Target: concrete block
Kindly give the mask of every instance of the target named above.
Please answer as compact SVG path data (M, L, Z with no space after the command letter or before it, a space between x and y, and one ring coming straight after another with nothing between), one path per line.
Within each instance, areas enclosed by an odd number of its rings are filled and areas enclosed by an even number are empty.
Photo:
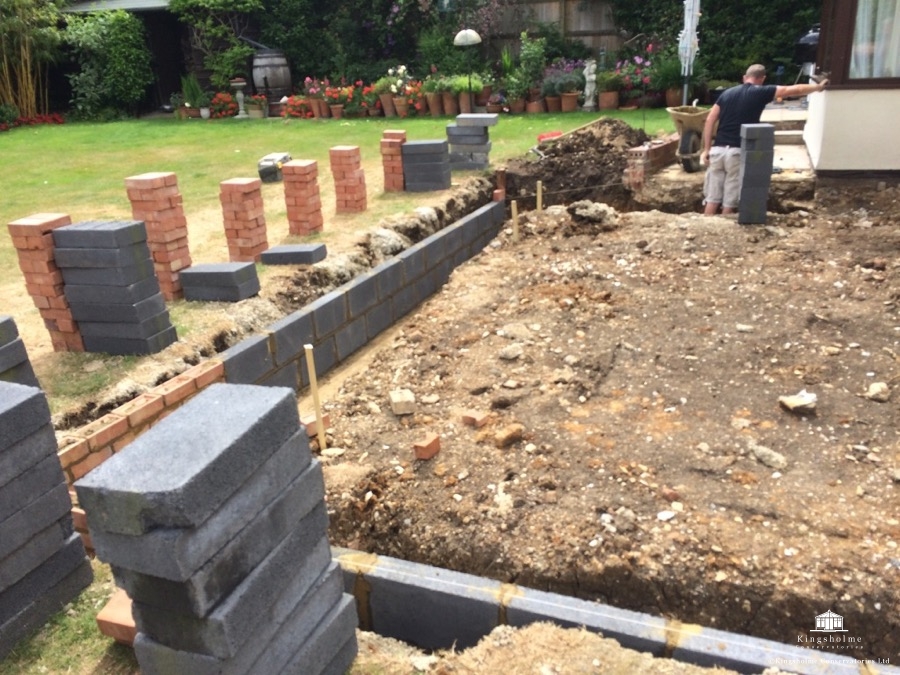
M22 546L0 561L0 593L15 584L47 560L55 553L64 546L73 533L73 526L70 518L64 518L53 523L48 527L36 533Z
M261 286L258 278L253 278L234 286L196 286L183 288L184 299L190 301L223 302L238 302L253 297L259 293Z
M288 390L240 385L212 384L75 484L80 504L86 510L91 530L134 535L143 534L160 527L197 527L216 511L245 481L247 477L299 430L299 417L293 392Z
M0 625L0 661L9 654L19 641L27 636L48 620L54 614L66 604L76 597L81 590L91 584L93 575L89 561L84 557L82 563L63 579L48 589L10 619Z
M401 260L395 258L382 263L371 270L370 274L375 277L378 296L379 301L387 300L404 285L404 266Z
M65 296L71 306L78 303L95 304L134 304L161 292L157 277L153 276L126 286L116 286L99 284L89 285L79 285L67 284L64 289Z
M281 366L292 360L296 359L304 352L304 345L313 343L314 337L312 314L307 308L292 313L269 325L266 329L273 338L275 364Z
M367 343L368 339L366 323L364 317L360 317L348 323L335 334L335 342L338 361L343 361Z
M489 154L492 148L490 140L482 143L470 143L454 142L450 147L449 159L451 163L458 157L463 157L467 156L472 159L480 159L485 161L489 158Z
M403 265L405 284L408 285L425 274L426 268L425 256L422 247L418 243L408 248L397 256Z
M40 389L12 383L2 382L0 386L0 452L28 436L47 424L50 420L50 412L46 397Z
M409 313L427 296L422 296L419 288L416 283L410 283L395 294L391 300L393 321L395 322Z
M325 244L299 244L297 245L284 245L272 247L261 254L261 263L268 265L311 265L324 260L327 256L327 249Z
M408 141L403 144L401 150L404 161L408 156L418 154L442 154L447 152L448 148L448 142L442 139L440 140L418 140Z
M347 299L343 292L337 290L329 293L308 304L306 308L312 315L316 339L320 340L327 336L332 334L347 321Z
M499 115L495 113L465 113L456 116L456 124L461 127L470 126L479 126L484 127L497 126L499 119Z
M452 236L448 236L445 228L419 242L417 245L424 253L425 258L424 263L426 270L430 270L441 261L445 259L459 241Z
M441 154L414 154L404 159L403 166L405 179L419 175L420 172L427 173L441 172L441 170L447 168L449 164L449 155L446 151Z
M0 561L24 545L31 538L33 534L48 527L53 523L67 516L71 510L72 505L67 486L62 483L48 492L35 498L11 516L0 523Z
M489 167L489 162L485 161L479 161L466 160L462 161L456 161L451 166L454 171L475 170L485 169Z
M72 533L66 543L40 565L11 586L6 588L0 596L0 625L4 624L24 609L38 597L53 587L78 568L85 560L85 551L79 534Z
M321 377L337 364L337 354L335 340L333 336L318 342L314 345L313 356L313 360L317 377ZM305 357L300 363L301 381L301 386L307 386L310 382L306 361Z
M46 455L44 459L15 478L4 486L0 492L0 523L6 519L37 496L44 494L60 484L66 483L58 457L54 453Z
M0 382L8 382L38 388L42 388L35 374L30 361L25 361L5 371L0 371Z
M452 179L448 177L437 180L429 181L406 181L404 191L416 193L436 191L448 189L452 186Z
M45 423L27 436L6 447L0 447L0 490L4 490L5 485L25 472L47 457L56 457L56 437L49 417ZM0 388L0 396L4 389Z
M414 394L411 390L403 388L389 391L389 400L392 412L398 416L412 414L416 413L416 399Z
M286 387L290 388L296 392L299 388L300 384L299 363L295 361L286 364L260 379L258 383L260 386L273 387Z
M147 240L145 224L141 221L85 221L62 227L53 230L53 237L55 248L118 248Z
M195 675L264 675L287 672L284 667L297 652L299 647L308 641L316 628L334 623L324 623L324 619L335 616L336 610L350 603L352 613L352 599L340 595L337 603L333 600L335 572L331 568L319 578L309 593L298 602L293 598L284 598L273 606L267 621L258 622L255 628L245 641L246 648L230 659L221 659L207 655L173 649L157 642L139 631L135 641L135 651L143 675L170 675L174 672ZM351 621L355 626L355 615Z
M235 287L247 281L258 278L256 267L253 262L231 262L223 263L194 265L180 272L180 277L183 288L196 287Z
M498 625L502 600L509 596L509 589L521 590L513 586L475 576L386 557L347 551L337 557L344 571L345 591L361 585L367 590L367 598L361 598L360 616L370 617L371 625L364 627L381 635L409 642L425 649L466 648L472 646Z
M164 309L162 312L136 323L128 322L79 322L79 330L83 338L96 336L97 337L138 340L145 340L171 327L171 323L168 311Z
M157 353L178 340L175 327L171 326L169 328L146 338L128 338L97 336L82 336L86 353L105 353L113 355L143 355Z
M21 338L16 338L9 342L0 346L0 372L8 371L24 362L28 361L28 355L24 343Z
M299 649L286 665L276 672L296 674L325 675L340 675L345 671L337 670L349 655L349 650L355 655L355 632L357 625L356 607L352 598L344 595L336 606L323 619L309 638L302 643ZM342 655L340 662L335 662L338 654Z
M136 303L124 304L93 304L81 303L71 306L72 318L80 322L126 322L137 323L159 314L167 308L162 293L157 293Z
M14 320L10 315L0 315L0 346L8 344L14 340L19 336L18 330Z
M370 310L365 315L367 339L372 340L378 335L393 325L390 299L380 303Z
M235 656L260 622L271 617L273 607L279 603L290 603L291 607L302 599L317 583L330 566L331 575L335 576L332 603L337 602L343 588L335 565L332 561L326 535L327 519L323 519L319 510L314 510L222 601L208 616L200 618L138 603L134 603L134 616L139 630L158 642L176 650L205 654L223 659Z
M448 124L446 130L449 144L451 147L454 143L469 144L473 143L480 144L485 143L489 141L489 133L486 127L472 126L460 126L457 124Z
M268 336L263 335L246 338L219 355L224 365L226 382L230 384L252 384L256 382L273 369L272 357L269 350L269 341Z
M148 260L153 267L148 244L144 241L115 248L68 248L56 247L54 251L54 260L59 268L88 268L92 269L125 268L142 266L146 267Z
M289 439L248 476L245 482L223 502L216 512L198 526L190 528L158 528L137 536L107 532L93 526L91 511L87 511L94 547L99 557L111 565L153 576L176 581L187 579L233 539L274 499L290 486L311 463L311 455L307 435L303 429L298 429ZM161 599L144 599L147 604L156 605ZM316 487L312 474L306 478L310 486Z
M320 464L315 460L309 468L274 499L240 532L188 579L181 581L173 581L113 566L116 583L126 590L135 601L156 604L164 602L171 611L202 617L232 592L246 577L311 510L322 509L322 518L328 519L324 509L324 488Z
M766 123L758 123L756 124L742 124L740 134L742 139L763 140L770 141L773 146L775 129L774 125Z
M65 267L61 268L64 283L76 286L128 286L144 279L154 277L153 262L149 257L139 263L125 267Z
M358 275L351 281L343 285L341 289L347 297L348 319L354 319L361 316L378 302L377 275L371 272Z

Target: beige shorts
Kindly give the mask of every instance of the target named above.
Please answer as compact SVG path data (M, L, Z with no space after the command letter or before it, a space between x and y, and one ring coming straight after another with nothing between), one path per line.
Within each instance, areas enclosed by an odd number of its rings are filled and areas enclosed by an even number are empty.
M709 161L704 180L704 203L711 203L720 204L725 208L737 209L739 203L741 182L741 149L737 147L730 147L714 146L710 149Z

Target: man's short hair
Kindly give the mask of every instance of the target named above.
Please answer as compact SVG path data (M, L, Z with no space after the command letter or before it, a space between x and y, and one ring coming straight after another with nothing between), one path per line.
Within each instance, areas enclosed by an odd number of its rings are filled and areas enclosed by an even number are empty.
M755 78L764 78L766 75L766 70L764 65L758 64L754 64L749 66L745 74L746 77Z

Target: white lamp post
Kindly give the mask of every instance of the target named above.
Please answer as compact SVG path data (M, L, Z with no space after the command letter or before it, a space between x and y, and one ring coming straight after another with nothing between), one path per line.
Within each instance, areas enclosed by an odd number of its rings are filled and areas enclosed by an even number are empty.
M460 47L473 47L483 42L481 37L474 29L466 28L459 31L454 38L453 45ZM469 64L468 83L469 111L474 111L474 103L472 98L471 83L471 60Z

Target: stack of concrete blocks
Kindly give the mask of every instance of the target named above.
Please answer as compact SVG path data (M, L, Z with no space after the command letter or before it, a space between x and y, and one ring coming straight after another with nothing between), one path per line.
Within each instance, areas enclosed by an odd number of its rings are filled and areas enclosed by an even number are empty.
M69 492L56 452L57 445L46 398L40 389L13 383L0 382L0 661L21 641L92 582L92 572L80 537L73 529Z
M285 388L218 384L210 386L75 484L79 502L85 508L97 555L111 565L116 581L131 597L138 633L133 646L143 674L290 674L343 675L356 656L356 615L354 598L344 594L340 568L331 560L321 465L311 457L306 431L300 425L294 392Z
M407 139L405 130L383 130L380 148L382 159L385 192L404 192L404 177L402 147Z
M772 124L744 124L741 128L741 166L742 176L741 191L738 209L738 223L743 224L765 224L768 198L774 159L775 129Z
M324 223L320 193L317 179L318 175L317 161L313 160L294 160L284 164L282 168L285 198L290 235L306 236L323 230Z
M78 322L86 351L120 355L157 353L177 340L154 270L154 266L147 243L144 223L139 221L80 222L54 230L55 256L65 282L65 291L73 316Z
M407 141L401 145L404 185L407 192L422 192L449 189L451 185L451 165L448 142L444 140L425 140L421 141Z
M192 260L189 249L187 222L183 209L182 198L178 186L176 174L171 172L153 172L125 178L126 189L132 208L132 217L136 220L143 221L146 227L148 244L161 292L166 300L173 300L182 298L180 271L191 266Z
M25 278L25 286L40 314L48 331L55 351L85 351L77 324L73 318L64 292L62 276L55 260L52 230L71 224L69 215L54 213L39 213L9 223L8 228L14 246L17 252L20 267Z
M40 387L39 383L30 362L24 343L20 337L15 322L11 316L0 315L0 382L10 382L35 387Z
M274 247L264 252L261 257L261 263L268 265L312 265L323 260L327 257L327 249L325 244L299 244L295 245L283 245Z
M329 149L330 164L335 188L336 200L336 213L343 213L364 212L367 207L367 199L365 173L361 166L361 155L359 146L336 146Z
M251 262L224 263L196 265L184 271L181 276L185 301L210 301L237 302L257 295L261 289L255 264Z
M488 128L497 124L498 120L498 115L494 113L474 113L470 114L461 114L456 117L456 123L448 125L446 130L450 147L450 165L453 170L460 170L483 169L488 168L491 145Z
M220 200L223 211L224 225L230 260L234 262L257 262L261 253L268 248L266 225L262 195L262 181L257 178L236 178L220 182Z

